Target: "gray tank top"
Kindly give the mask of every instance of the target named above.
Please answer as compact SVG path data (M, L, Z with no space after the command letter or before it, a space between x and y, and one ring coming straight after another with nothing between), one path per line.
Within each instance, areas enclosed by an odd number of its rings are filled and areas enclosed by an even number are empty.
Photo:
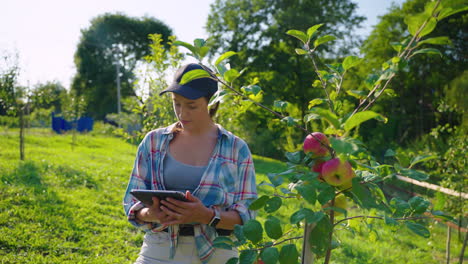
M172 190L184 192L188 190L192 193L198 186L201 180L203 174L207 166L194 166L182 163L173 158L169 151L167 151L164 161L163 168L163 177L166 190Z

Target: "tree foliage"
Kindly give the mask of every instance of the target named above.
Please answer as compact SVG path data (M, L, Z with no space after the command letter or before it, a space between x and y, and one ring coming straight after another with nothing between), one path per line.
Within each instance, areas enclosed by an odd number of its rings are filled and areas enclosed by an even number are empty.
M420 181L426 181L430 176L416 167L438 157L433 155L413 155L407 160L400 160L398 153L388 148L383 159L372 154L365 142L359 140L359 126L374 120L388 122L384 109L376 113L375 101L381 97L398 74L405 72L405 67L420 55L438 56L442 53L436 48L424 48L425 44L444 45L450 44L448 37L440 36L435 38L430 36L437 23L454 14L467 10L443 4L439 1L425 3L422 12L406 16L404 20L410 34L409 39L402 38L392 45L395 50L388 60L367 79L362 78L360 85L364 85L369 91L353 90L352 82L343 83L344 78L365 60L351 55L330 64L318 65L318 48L336 37L318 31L322 24L314 25L306 30L287 30L287 34L299 40L299 47L295 50L299 56L305 55L311 60L318 79L313 85L323 89L325 96L311 100L308 104L308 113L302 119L307 123L325 122L320 133L312 133L293 117L284 112L290 104L277 99L270 109L255 98L263 92L257 79L243 86L234 82L242 73L223 62L233 51L224 52L215 62L216 78L225 89L217 92L214 101L221 101L230 93L266 110L277 119L296 129L304 131L309 135L304 141L303 151L286 152L287 170L268 174L269 181L260 184L274 189L257 199L248 207L252 210L264 210L267 215L263 224L257 220L250 220L234 230L236 241L225 238L215 239L215 246L222 248L243 247L238 258L232 258L229 263L254 263L260 257L270 263L296 263L299 255L295 244L282 245L279 252L279 245L298 238L303 238L304 253L309 250L318 258L324 257L324 263L330 263L332 250L339 246L336 235L339 229L347 229L349 222L358 219L380 219L396 230L404 228L423 238L430 237L427 218L454 219L435 209L429 200L420 196L415 196L407 200L397 197L389 197L381 190L381 185L392 179L404 176ZM299 210L292 212L288 222L274 215L279 208L287 204L288 199L293 199L293 203L300 206ZM183 42L177 43L191 51L193 56L201 62L205 56L204 41L196 41L193 45ZM365 215L348 215L347 206L348 197ZM304 237L299 237L283 230L293 230L292 226L301 227L305 228ZM204 74L199 73L188 76L186 81L200 78ZM352 108L344 107L349 95L352 99ZM270 239L263 237L264 230ZM239 105L238 110L246 106Z
M117 112L116 64L117 61L120 66L121 92L122 97L135 95L133 84L135 79L134 70L138 62L145 56L150 54L148 34L159 33L166 39L172 32L170 28L162 22L154 18L147 17L139 19L126 16L122 14L111 14L107 13L93 19L89 28L82 30L80 39L75 56L75 62L77 69L77 74L73 79L72 89L76 91L78 96L84 96L88 106L86 111L92 116L102 119L108 113Z
M231 66L239 69L248 68L247 73L239 78L240 81L250 81L257 77L260 81L259 85L265 88L264 96L258 99L269 105L273 105L275 99L290 102L287 110L296 118L301 118L307 110L307 103L309 99L321 95L321 90L312 88L311 84L316 77L313 71L311 62L303 57L295 56L294 46L295 40L284 33L291 28L306 30L305 26L323 23L322 31L326 34L332 33L341 41L336 41L333 45L320 47L320 54L326 54L328 58L336 57L348 53L358 40L351 33L365 18L355 15L356 4L350 1L336 0L329 1L325 0L290 1L282 0L258 0L254 1L242 0L228 1L218 0L212 5L207 24L207 30L210 36L208 43L213 47L213 53L228 50L237 52L237 56L230 58ZM293 139L303 136L302 132L290 130L287 136L278 124L272 124L268 119L268 115L261 111L248 110L241 113L231 113L234 117L225 119L240 120L238 124L234 122L230 129L254 144L253 149L263 151L258 153L279 158L278 152L285 144L290 149L295 149ZM251 120L255 120L255 126L250 126ZM272 143L271 138L277 139Z
M384 126L376 123L369 123L362 126L362 136L370 140L370 145L378 147L383 140L398 143L407 143L421 136L437 126L438 108L440 104L447 100L446 96L454 96L456 93L447 93L446 85L453 80L460 77L466 69L467 61L467 53L466 44L468 40L468 14L466 10L437 22L437 27L430 33L423 38L432 39L420 45L428 51L436 48L440 51L439 56L429 56L425 54L416 54L392 83L374 109L387 109L390 122ZM359 65L358 73L362 74L374 70L382 69L387 61L401 45L400 39L410 38L405 21L405 17L417 17L416 14L424 11L426 0L409 0L401 7L393 6L388 13L381 17L379 22L364 43L361 50L367 63ZM466 1L452 0L448 1L442 1L442 5L456 9L466 7ZM445 117L441 119L450 120L451 126L462 124L461 115L456 118ZM362 80L355 80L351 83L361 90L365 90L364 85L358 85ZM385 151L381 147L379 151Z
M19 106L20 100L24 95L24 89L18 85L17 80L19 75L18 56L13 55L6 52L4 52L1 59L0 64L0 115L5 115L10 114L15 116L18 110Z
M38 109L53 109L51 110L59 113L63 111L63 107L62 102L67 96L67 91L60 82L56 82L50 81L45 83L39 84L32 89L30 97L31 101L31 111Z

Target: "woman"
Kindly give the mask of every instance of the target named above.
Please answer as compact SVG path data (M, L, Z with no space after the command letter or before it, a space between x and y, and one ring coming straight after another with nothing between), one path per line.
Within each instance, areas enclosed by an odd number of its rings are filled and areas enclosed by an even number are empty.
M254 168L250 151L246 143L214 122L212 118L217 109L208 109L208 102L217 90L217 82L210 78L197 79L182 85L180 83L183 75L191 70L200 69L210 70L194 63L181 67L176 73L172 84L159 94L171 92L172 96L174 111L179 121L171 126L154 130L148 133L139 145L134 167L124 199L124 208L130 222L146 231L142 248L136 263L224 263L232 257L237 257L237 249L230 250L214 248L212 242L218 236L230 235L236 224L240 225L253 218L255 213L247 209L252 201L257 198ZM188 203L172 199L162 200L153 197L153 206L146 206L134 198L129 192L133 189L176 190L185 192Z

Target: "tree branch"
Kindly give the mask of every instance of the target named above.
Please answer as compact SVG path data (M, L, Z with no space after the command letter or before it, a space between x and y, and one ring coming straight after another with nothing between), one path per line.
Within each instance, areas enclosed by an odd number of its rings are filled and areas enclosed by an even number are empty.
M362 215L358 216L348 217L336 222L334 225L335 226L341 223L342 222L353 219L360 218L368 218L384 220L384 217L372 216L365 216ZM426 217L420 216L422 217L411 217L397 218L393 218L393 220L400 221L409 220L426 219L430 219L433 217Z
M289 238L279 242L275 243L274 243L270 246L260 247L262 248L258 248L255 250L262 250L267 248L276 246L291 240L297 239L301 239L304 237L302 236L299 236L295 237Z

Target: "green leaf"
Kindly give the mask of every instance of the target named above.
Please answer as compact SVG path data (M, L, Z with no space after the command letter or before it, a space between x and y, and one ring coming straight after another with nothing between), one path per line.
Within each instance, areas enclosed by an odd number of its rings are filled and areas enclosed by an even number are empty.
M309 224L316 223L320 221L321 221L322 218L326 216L325 215L322 211L316 211L318 212L314 212L313 215L309 216L310 215L306 215L306 222Z
M297 263L299 255L296 247L295 244L287 244L282 247L280 252L279 259L280 264L288 264Z
M264 208L267 213L271 213L276 211L281 207L282 203L282 199L279 197L275 196L275 197L270 198L266 203Z
M255 244L261 241L263 236L263 229L261 223L254 219L249 219L243 226L243 233L246 238L251 241Z
M314 47L318 47L318 46L327 42L332 41L336 39L336 37L331 35L327 35L320 37L315 40L314 43Z
M410 178L420 181L424 181L428 179L429 177L427 174L421 171L410 169L402 168L400 171L401 174Z
M317 197L316 191L315 187L310 184L306 184L308 185L301 185L296 187L296 189L301 196L309 203L313 205L316 203Z
M246 238L243 231L243 225L235 225L234 228L233 233L234 235L241 244L244 244L246 240Z
M203 78L208 78L212 76L206 71L202 69L195 69L190 71L189 71L182 76L180 83L182 85L188 83L193 80Z
M291 127L295 125L297 122L293 117L289 116L286 116L288 117L284 117L282 120L281 118L281 122L283 122L287 124L287 126Z
M426 211L430 205L430 202L421 197L417 196L413 197L408 201L409 206L410 204L411 209L413 209L414 213L419 214L426 212Z
M240 73L235 69L230 69L224 73L223 77L226 81L230 83L231 82L233 81L240 76Z
M200 48L204 46L205 46L206 42L204 39L198 38L194 40L194 46Z
M367 92L362 90L348 90L345 92L349 95L354 97L358 99L363 99L367 96Z
M329 218L326 216L321 219L311 231L310 234L309 241L312 252L319 256L324 256L330 244L330 238L329 233L332 232L332 226L331 226Z
M276 100L275 99L273 107L279 111L281 111L285 110L288 105L288 103L284 101Z
M430 236L430 231L424 226L423 225L411 222L405 222L405 225L412 231L416 234L425 238L429 238Z
M385 224L390 225L398 225L398 221L397 221L393 218L386 216L384 218Z
M331 145L333 149L335 149L336 152L342 154L353 154L359 151L359 146L354 143L346 141L346 139L342 138L331 137L330 140Z
M391 149L387 149L384 155L384 157L392 157L396 155L396 153Z
M304 55L308 54L308 51L304 50L305 49L296 48L295 51L298 55Z
M328 185L319 193L317 200L323 205L325 204L329 201L332 200L335 196L335 189L332 187Z
M301 155L301 151L298 151L294 152L286 152L285 157L286 155L287 160L291 162L291 163L298 164L300 163L302 158Z
M408 26L408 30L412 36L415 36L420 27L424 24L427 19L428 21L424 28L420 33L419 36L422 37L432 32L437 24L437 20L429 14L424 12L416 15L408 15L404 20L405 22Z
M282 184L284 180L281 174L277 173L267 173L267 176L272 184L276 187Z
M265 249L264 249L260 255L260 257L263 261L266 264L275 264L278 262L279 258L279 252L277 248L273 247L269 247Z
M371 119L378 119L382 120L383 119L385 123L387 122L387 118L375 112L371 111L362 111L364 112L359 112L355 114L345 121L344 125L344 129L345 131L349 131L362 123Z
M223 61L231 57L232 56L236 55L237 53L233 51L228 51L224 53L216 60L214 65L217 66Z
M312 109L311 108L311 113L319 115L321 117L327 121L331 124L337 129L341 128L340 127L340 123L336 115L330 111L330 110L317 107Z
M322 26L324 25L322 24L319 24L315 25L309 28L307 31L308 40L310 40L318 29Z
M234 243L229 237L225 236L217 236L213 242L213 246L217 248L219 248L231 250L234 245Z
M453 217L441 211L431 211L431 214L436 218L438 218L449 221L455 221L457 220Z
M398 52L399 53L403 50L403 46L404 47L402 43L396 42L390 42L390 44L394 50Z
M258 210L265 206L266 202L271 198L267 195L263 195L250 204L249 209L252 210Z
M359 204L364 208L373 208L377 206L375 200L375 196L374 198L372 194L367 187L362 184L360 184L359 180L356 176L352 181L353 181L352 186L352 191L351 191L353 195L354 201Z
M293 213L290 217L290 223L294 225L296 225L297 224L308 216L312 216L314 212L311 210L307 208L302 208L297 211Z
M279 239L283 234L283 233L280 220L277 218L273 216L268 216L268 217L264 224L265 228L265 230L268 236L273 239Z
M239 259L239 264L253 264L257 258L257 251L255 250L244 250L240 252Z
M394 216L397 217L405 215L410 209L410 208L409 204L405 201L399 198L392 198L390 202L390 205L393 207L394 211Z
M307 43L308 39L307 35L303 32L298 30L289 30L285 33L294 37L295 37L301 41L305 44Z
M441 56L442 58L442 54L438 49L432 48L424 48L426 49L421 49L414 52L412 55L413 56L417 54L436 54Z
M192 45L186 42L181 41L177 40L179 41L175 41L174 40L173 45L180 46L182 46L190 50L194 56L194 57L198 58L198 53L196 48Z
M248 85L250 86L243 87L240 89L248 93L251 93L255 95L259 94L262 90L262 88L260 86L256 85Z
M308 109L310 109L325 102L325 100L320 98L316 98L314 99L309 102Z
M229 259L226 263L227 264L237 264L239 259L237 257L233 257Z
M468 6L464 5L466 6L463 6L453 9L449 7L447 8L443 8L440 12L438 16L438 19L441 20L447 17L457 13L466 11L468 10Z
M421 155L416 157L411 160L409 168L411 168L415 165L419 163L428 161L429 160L435 159L438 157L434 155Z
M360 64L362 61L363 60L356 56L349 56L345 58L343 62L343 67L346 71L347 70Z
M339 63L334 63L332 64L326 64L324 65L328 67L328 68L334 72L339 74L339 75L343 74L343 73L345 69L343 68L343 64ZM336 77L336 74L332 75L335 77Z
M425 44L442 45L450 45L452 44L451 40L448 37L444 36L440 36L442 37L438 37L426 39L418 42L417 45L418 46Z
M424 28L420 33L419 36L422 37L427 35L432 32L435 28L437 24L437 22L436 18L432 17L431 17Z
M205 46L199 48L199 52L200 58L204 58L209 51L209 47Z

